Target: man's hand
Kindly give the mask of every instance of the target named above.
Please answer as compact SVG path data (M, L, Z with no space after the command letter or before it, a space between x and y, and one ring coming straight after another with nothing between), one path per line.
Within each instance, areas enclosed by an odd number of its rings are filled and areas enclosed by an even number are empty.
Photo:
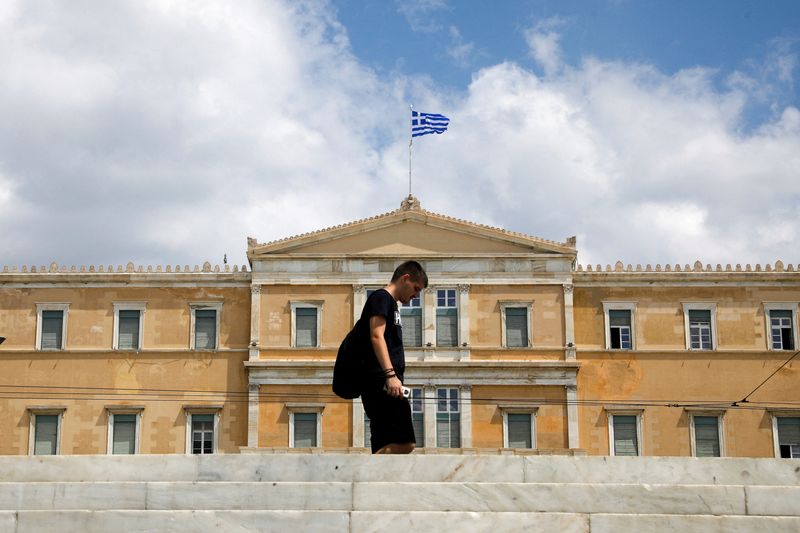
M397 398L403 398L402 387L402 383L397 376L393 376L386 379L386 391L389 396Z

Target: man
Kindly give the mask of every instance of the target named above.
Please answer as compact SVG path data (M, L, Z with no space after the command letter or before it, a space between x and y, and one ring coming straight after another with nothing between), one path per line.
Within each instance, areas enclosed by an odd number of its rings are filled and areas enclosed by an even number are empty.
M380 454L407 454L412 452L416 445L409 401L403 397L403 378L405 367L400 314L396 301L407 304L428 285L427 274L417 261L407 261L397 267L388 285L372 293L365 304L360 320L363 330L360 335L369 341L365 343L366 359L365 380L361 396L365 411L370 420L372 452Z

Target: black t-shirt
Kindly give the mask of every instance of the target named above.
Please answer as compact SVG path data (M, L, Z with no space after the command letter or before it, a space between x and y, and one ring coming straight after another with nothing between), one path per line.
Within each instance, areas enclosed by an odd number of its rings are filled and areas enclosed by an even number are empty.
M370 338L369 319L374 316L383 316L386 321L384 336L392 365L398 377L402 380L405 366L405 362L402 338L402 332L401 319L396 300L384 289L378 289L369 296L365 304L360 320L362 331L360 335L364 342L364 348L366 355L366 363L368 371L378 376L382 375L380 364L375 354Z

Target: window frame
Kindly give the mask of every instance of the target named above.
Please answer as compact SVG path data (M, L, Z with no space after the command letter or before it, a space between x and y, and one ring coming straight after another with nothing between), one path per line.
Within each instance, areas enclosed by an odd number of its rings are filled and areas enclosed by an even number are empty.
M644 409L617 408L613 407L604 407L608 417L609 456L616 456L614 442L614 433L613 420L614 416L635 416L636 420L637 450L637 456L643 456L643 419Z
M220 344L220 335L221 313L224 302L218 301L199 301L197 302L189 302L190 312L190 330L189 349L193 351L215 351L219 350ZM196 310L216 310L215 339L215 346L212 348L196 348Z
M36 303L37 317L37 322L35 346L37 351L63 351L67 349L67 330L69 310L70 303ZM62 322L61 347L54 349L42 349L43 311L62 311Z
M288 448L296 448L295 441L295 414L315 414L316 446L310 447L315 449L322 448L322 433L321 429L323 412L326 404L310 403L286 403L285 406L289 415Z
M297 349L312 349L321 347L321 317L324 301L320 300L294 300L289 302L290 306L291 315L290 347ZM312 308L316 309L316 341L314 346L297 346L297 317L296 312L298 308Z
M772 431L774 451L774 457L779 459L781 458L780 451L780 447L778 427L778 418L800 418L800 409L780 409L772 410L768 409L768 413L771 415L772 421Z
M534 346L532 340L533 334L532 327L533 301L515 301L507 300L498 302L500 307L501 315L501 347L514 350L528 349ZM527 344L524 346L516 346L512 347L508 346L507 335L507 317L506 312L508 308L525 308L527 315L526 319L527 329Z
M196 406L184 406L185 420L185 455L196 455L192 453L192 417L195 415L213 415L212 455L219 453L219 429L222 407L221 405L215 405L209 406L200 405Z
M56 448L55 455L61 455L61 440L63 420L63 415L66 410L64 406L35 406L26 408L29 416L29 432L28 455L35 456L35 441L36 417L40 415L49 416L57 415Z
M138 340L136 349L122 348L122 350L140 352L143 348L144 315L146 310L146 302L113 302L114 321L113 327L112 350L120 350L119 345L119 311L140 311L139 317Z
M726 457L726 449L724 435L724 422L725 410L688 408L684 408L690 419L689 423L690 431L690 444L692 457L698 457L697 452L696 440L695 419L696 416L705 417L713 417L717 418L717 428L720 457Z
M763 302L763 306L765 319L766 336L767 350L783 352L788 351L796 351L798 348L798 327L797 323L798 309L798 302ZM771 311L791 311L793 346L792 348L774 348L772 342Z
M685 345L687 351L716 351L718 347L717 328L717 306L716 302L683 302L684 329L685 337ZM710 322L711 348L692 348L691 343L690 318L690 311L710 311Z
M434 315L433 319L434 327L434 346L438 348L447 349L458 349L461 345L461 336L460 325L461 313L459 291L457 287L453 286L438 286L433 289L436 293L434 297ZM438 341L438 323L437 325L438 311L441 309L455 309L456 315L456 337L453 345L440 345ZM454 306L447 305L443 306L439 306L439 291L453 291L454 295ZM447 304L448 295L446 293L445 298L445 304Z
M604 322L605 350L614 351L634 351L637 349L636 330L636 302L624 301L602 301L603 308ZM610 319L609 310L626 310L630 312L631 348L611 348Z
M498 408L502 411L503 427L503 448L508 449L528 449L537 450L536 434L536 418L538 414L539 406L523 405L512 405L499 405ZM530 429L531 433L531 448L509 448L509 433L508 414L528 414L531 418L531 425Z
M144 408L143 406L106 406L108 420L107 441L107 448L106 453L109 455L130 455L132 454L113 454L114 419L115 415L128 415L132 414L136 416L135 421L135 432L134 451L132 455L137 455L141 453L140 448L141 419Z

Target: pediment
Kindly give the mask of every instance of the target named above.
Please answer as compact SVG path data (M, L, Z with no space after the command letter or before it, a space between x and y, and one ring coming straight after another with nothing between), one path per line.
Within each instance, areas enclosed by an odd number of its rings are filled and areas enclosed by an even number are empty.
M410 209L405 202L400 209L371 218L263 244L249 238L247 255L251 260L274 255L303 255L318 256L337 255L430 256L434 255L517 254L546 254L572 256L576 254L574 238L562 243L452 218L423 210L411 204Z

